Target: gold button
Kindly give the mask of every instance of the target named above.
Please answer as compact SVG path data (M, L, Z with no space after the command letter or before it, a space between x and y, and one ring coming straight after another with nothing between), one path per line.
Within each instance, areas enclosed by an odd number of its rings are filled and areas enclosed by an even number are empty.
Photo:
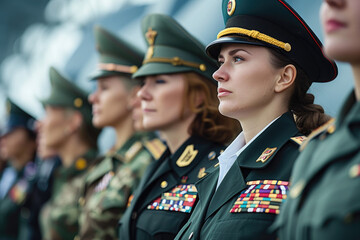
M290 197L293 198L297 198L302 192L305 186L305 181L302 179L299 181L294 185L290 188Z
M83 158L79 158L75 163L75 168L78 170L82 170L86 168L87 166L87 161Z
M216 167L220 166L219 165L219 163L217 163L213 166Z
M161 188L166 188L168 186L168 182L166 181L162 181L161 184Z
M78 203L81 204L79 205L83 207L85 204L85 198L84 197L80 197L78 201Z
M216 152L214 151L210 152L208 155L208 159L211 160L215 159L216 155Z
M190 239L188 240L192 239L194 232L191 232L188 239Z

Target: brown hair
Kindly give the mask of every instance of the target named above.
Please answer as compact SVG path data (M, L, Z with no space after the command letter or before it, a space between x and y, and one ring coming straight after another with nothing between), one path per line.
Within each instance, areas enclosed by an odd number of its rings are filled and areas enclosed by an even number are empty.
M277 51L273 49L269 49L271 54L271 61L272 65L276 68L281 68L289 64L291 64L295 66L297 70L297 74L295 80L294 91L291 97L289 104L289 109L294 113L295 117L296 124L299 130L302 134L307 135L311 133L315 129L324 124L332 118L324 113L324 109L319 105L314 103L315 96L307 92L310 87L312 82L303 70L296 64Z
M215 85L208 79L194 72L183 73L186 81L185 88L185 92L183 100L183 106L189 106L190 110L196 114L195 119L189 127L189 133L192 135L196 135L212 141L224 144L230 143L239 133L241 129L239 122L233 119L221 115L218 109L219 101L217 97L217 90ZM196 97L201 93L203 97L203 102L198 106L196 106Z

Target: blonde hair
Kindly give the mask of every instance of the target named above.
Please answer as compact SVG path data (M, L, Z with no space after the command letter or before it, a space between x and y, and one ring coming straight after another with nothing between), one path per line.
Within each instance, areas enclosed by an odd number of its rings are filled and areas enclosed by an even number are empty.
M197 114L194 120L190 125L188 130L191 135L196 135L217 143L226 144L231 142L239 133L241 129L239 121L221 115L218 109L219 101L217 97L217 87L206 78L194 72L184 73L185 83L185 89L183 99L183 114L186 106L188 106L191 111ZM196 100L200 93L202 97L202 103L197 106L196 104Z

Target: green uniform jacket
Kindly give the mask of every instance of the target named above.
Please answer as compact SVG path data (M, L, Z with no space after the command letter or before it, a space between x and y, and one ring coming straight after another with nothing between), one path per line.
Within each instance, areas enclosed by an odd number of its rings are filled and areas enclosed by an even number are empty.
M292 175L293 182L290 191L290 196L284 205L274 227L279 229L278 234L281 239L290 239L294 240L301 239L327 240L338 239L360 239L360 141L360 102L356 102L354 94L351 94L343 108L335 124L328 124L318 131L311 134L313 137L305 146L304 150L300 155L294 167Z
M168 148L159 160L151 164L146 171L142 180L134 195L133 199L130 206L125 212L120 222L119 236L121 240L173 239L177 233L189 218L196 201L197 193L194 183L206 175L205 170L217 163L216 158L224 147L221 145L194 136L189 138L172 156Z
M147 166L154 160L151 154L144 146L146 142L155 140L152 133L137 133L130 138L123 146L114 153L110 153L94 166L92 171L88 175L86 179L85 188L82 200L80 202L81 207L80 222L80 239L90 239L94 240L117 239L117 228L118 222L126 208L128 200L133 191L137 186Z
M56 170L54 177L54 181L53 192L49 202L46 203L40 213L40 222L43 239L50 240L73 240L79 230L78 219L80 211L78 202L85 182L85 174L91 164L95 159L97 153L95 150L91 150L83 156L78 158L73 165L67 168L61 167Z
M244 239L248 240L253 239L275 239L275 236L267 234L267 230L274 220L279 206L283 199L286 198L286 191L292 167L295 160L298 155L299 144L290 139L299 134L291 113L287 112L274 122L251 143L239 156L224 178L217 190L215 192L219 174L218 167L195 185L198 189L199 201L189 220L177 235L175 239L219 239L223 240Z
M32 190L34 182L34 177L36 173L36 166L34 162L29 162L22 170L17 173L16 179L13 185L8 192L4 198L0 200L0 240L3 239L9 240L12 239L18 239L20 230L20 224L24 221L28 221L29 210L24 208L24 205L28 197Z

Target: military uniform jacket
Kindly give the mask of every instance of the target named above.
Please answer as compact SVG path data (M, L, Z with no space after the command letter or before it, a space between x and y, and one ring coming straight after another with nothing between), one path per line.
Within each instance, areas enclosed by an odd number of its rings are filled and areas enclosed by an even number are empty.
M110 153L94 166L92 171L88 174L85 185L85 190L83 196L80 201L81 206L80 225L80 233L79 235L81 239L97 239L101 240L110 239L117 239L117 228L118 222L127 206L128 198L138 184L147 166L152 162L153 158L149 151L144 147L145 142L161 141L157 139L149 139L151 134L137 133L130 138L122 147L115 152Z
M177 235L175 239L202 239L206 240L217 239L227 240L240 239L275 239L275 236L267 234L267 230L274 220L279 210L279 206L286 197L287 187L292 167L298 153L299 145L296 141L302 137L290 138L300 135L290 112L284 114L275 121L256 138L238 157L216 190L219 173L217 168L197 183L199 202L189 220Z
M197 193L194 183L206 175L205 170L217 163L216 157L223 148L223 146L198 137L193 136L188 139L172 156L168 148L160 159L149 166L140 184L135 193L130 206L124 214L120 222L119 236L121 240L139 239L143 240L150 239L173 239L177 233L185 223L189 217L196 203Z
M356 102L354 94L351 94L343 108L335 124L330 122L320 129L311 134L313 137L306 145L304 150L300 155L294 167L292 175L293 181L290 190L290 196L284 206L276 222L275 227L279 229L278 234L281 239L313 239L320 240L324 239L328 240L335 239L360 239L360 150L360 102Z
M36 167L33 162L29 162L22 170L17 173L16 179L13 185L8 192L4 198L0 200L0 239L18 239L19 235L20 228L20 224L26 216L22 216L22 214L27 214L23 210L25 202L26 202L33 188L34 181L34 177L36 173Z
M40 222L43 239L50 240L73 240L79 230L78 219L80 211L78 203L85 180L85 174L91 164L95 159L97 153L95 150L91 150L83 156L78 158L73 165L67 168L61 166L56 171L54 177L53 193L49 201L44 206L40 214Z

